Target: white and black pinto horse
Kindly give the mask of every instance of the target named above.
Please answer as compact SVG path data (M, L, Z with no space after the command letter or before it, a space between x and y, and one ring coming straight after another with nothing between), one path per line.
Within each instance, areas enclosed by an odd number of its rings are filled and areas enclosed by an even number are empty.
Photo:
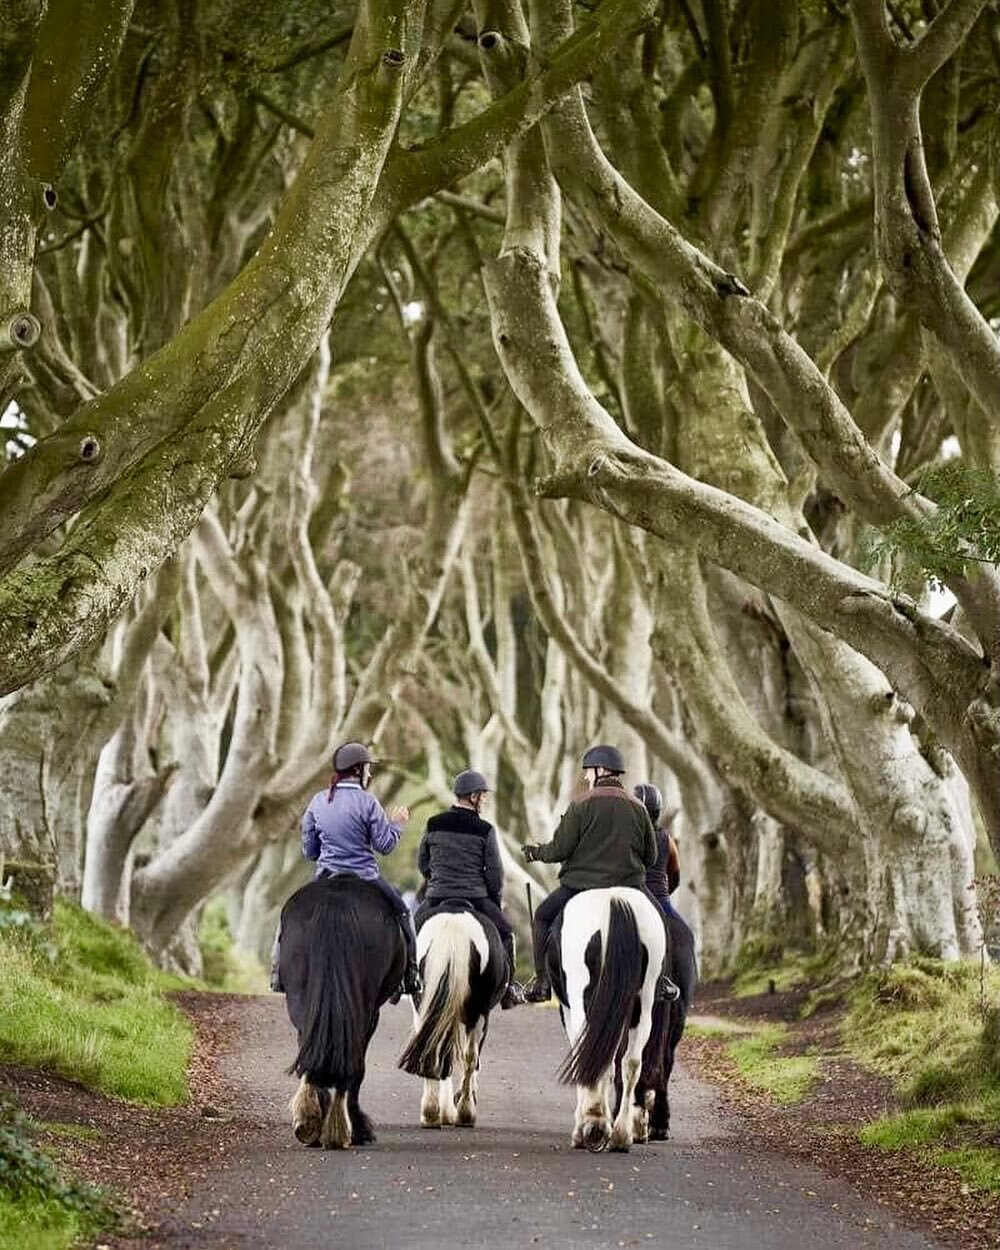
M641 891L623 887L585 890L570 899L554 929L548 952L549 973L562 1007L563 1021L571 1049L560 1071L560 1080L577 1086L577 1102L571 1141L574 1148L628 1150L635 1139L648 1139L648 1109L635 1101L643 1064L643 1053L652 1031L656 983L662 969L668 943L663 914Z
M486 1037L490 1012L504 994L508 975L507 959L497 930L489 920L458 902L445 903L425 920L417 935L417 950L424 986L422 994L414 1002L414 1031L397 1064L402 1070L424 1078L419 1121L424 1128L475 1124L478 1099L478 1073L481 1051ZM457 1099L453 1083L458 1084Z
M359 1107L359 1091L364 1078L366 1049L378 1023L380 1007L400 984L405 961L404 939L390 904L377 888L351 874L312 881L293 894L284 907L281 920L280 971L289 1016L298 1033L299 1051L289 1071L302 1077L291 1105L293 1129L299 1142L336 1149L375 1141L371 1122Z

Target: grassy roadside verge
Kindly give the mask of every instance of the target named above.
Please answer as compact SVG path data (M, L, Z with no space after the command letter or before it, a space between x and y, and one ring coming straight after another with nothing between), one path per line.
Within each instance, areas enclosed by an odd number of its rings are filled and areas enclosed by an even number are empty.
M193 1040L192 1028L182 1013L164 998L164 991L191 984L154 969L132 936L60 900L49 926L34 924L11 908L0 913L0 1062L44 1069L111 1096L151 1106L175 1106L187 1099L186 1071ZM36 1145L39 1136L58 1137L60 1125L32 1125L9 1104L0 1103L0 1250L63 1250L77 1239L110 1226L114 1209L102 1193L62 1177L50 1157Z
M763 1092L781 1106L790 1106L805 1100L820 1075L820 1064L817 1056L779 1053L795 1037L785 1025L735 1021L702 1022L695 1017L686 1031L685 1036L710 1038L719 1043L743 1082L753 1089Z
M801 1103L808 1114L811 1093L830 1062L839 1068L838 1083L851 1081L843 1062L854 1061L860 1079L871 1073L885 1081L886 1115L862 1121L849 1114L850 1100L846 1100L843 1126L862 1144L882 1152L912 1155L914 1167L939 1166L956 1171L967 1191L1000 1197L1000 969L988 968L983 976L978 961L947 963L928 958L915 959L873 971L851 981L819 979L809 961L789 961L787 966L742 970L715 1007L723 1017L702 1031L729 1061L744 1086L767 1093L771 1102L786 1106Z
M985 1006L979 966L971 962L946 964L930 959L917 959L870 975L853 991L843 1029L845 1047L860 1063L891 1078L901 1099L902 1109L861 1129L861 1141L885 1150L916 1149L934 1163L956 1169L969 1187L1000 1195L1000 970L989 969L985 980Z

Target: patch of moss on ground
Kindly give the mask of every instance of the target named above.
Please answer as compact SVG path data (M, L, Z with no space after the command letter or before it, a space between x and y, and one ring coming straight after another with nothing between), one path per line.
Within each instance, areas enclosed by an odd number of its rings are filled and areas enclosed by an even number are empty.
M0 1061L46 1068L109 1094L147 1104L172 1105L187 1100L186 1070L193 1038L191 1026L181 1012L163 998L163 990L191 984L180 978L165 975L151 964L131 934L60 900L56 905L51 929L43 933L0 928Z
M831 957L825 952L813 953L784 951L780 948L761 950L756 945L744 949L729 971L732 976L732 993L736 998L750 997L769 992L784 992L828 977L831 969Z
M769 1025L749 1036L728 1042L727 1052L745 1081L756 1088L764 1090L779 1103L789 1105L799 1102L806 1096L819 1075L819 1062L817 1058L805 1055L793 1056L777 1055L776 1050L787 1037L787 1030L782 1026Z

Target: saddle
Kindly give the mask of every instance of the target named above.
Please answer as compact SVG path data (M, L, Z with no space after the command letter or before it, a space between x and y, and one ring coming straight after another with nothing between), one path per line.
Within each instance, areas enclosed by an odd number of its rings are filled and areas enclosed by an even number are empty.
M561 943L561 932L563 925L563 915L561 911L550 929L546 951L546 962L553 991L561 1004L566 1004L565 978L562 971L560 955ZM669 974L668 967L662 966L657 980L654 995L654 1001L663 1002L674 1002L681 996L681 991Z
M417 931L432 917L441 914L455 914L466 912L478 915L475 908L470 900L463 898L445 898L438 900L424 900L418 911L419 921L416 925Z

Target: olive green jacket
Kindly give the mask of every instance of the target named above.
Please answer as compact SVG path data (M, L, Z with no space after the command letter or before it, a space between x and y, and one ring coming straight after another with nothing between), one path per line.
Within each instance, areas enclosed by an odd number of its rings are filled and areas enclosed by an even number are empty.
M656 864L657 846L654 828L644 805L628 793L621 784L607 780L572 802L564 814L552 841L539 847L535 859L544 862L563 862L559 875L561 884L576 890L616 886L640 887L644 885L646 869Z

